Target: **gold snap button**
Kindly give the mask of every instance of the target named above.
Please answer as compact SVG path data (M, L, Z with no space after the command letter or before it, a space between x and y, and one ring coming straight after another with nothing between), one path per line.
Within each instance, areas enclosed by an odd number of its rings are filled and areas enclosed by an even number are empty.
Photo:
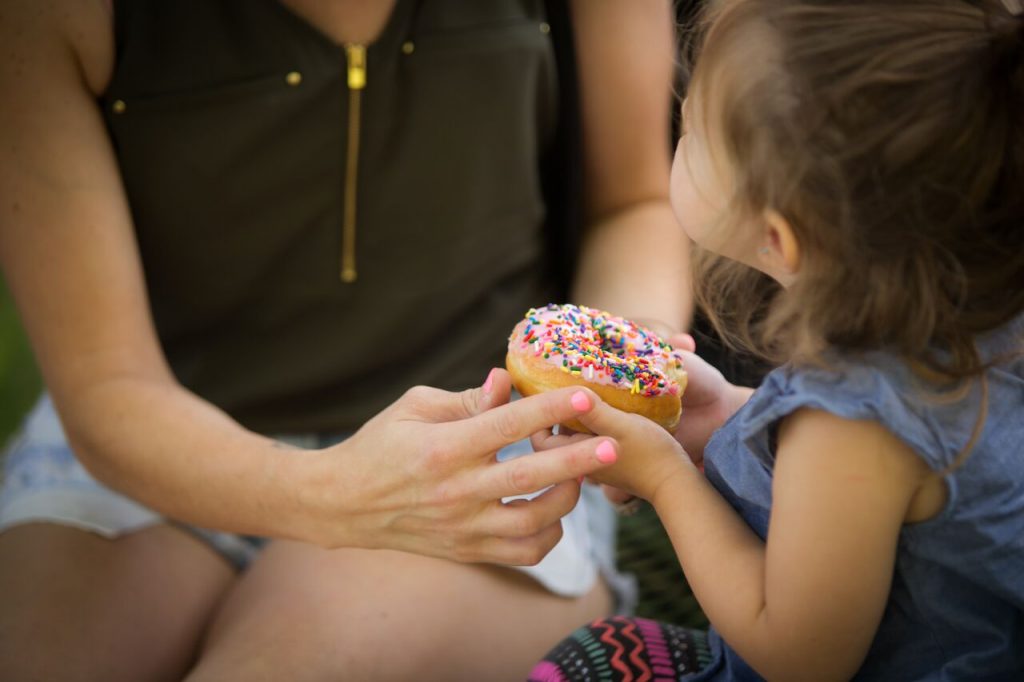
M126 110L127 106L125 101L118 99L113 102L111 107L113 112L116 114L123 114Z
M550 33L551 27L547 22L543 22L539 24L539 29L542 34L546 34Z
M415 45L413 41L409 40L411 41L406 41L402 44L401 48L402 54L409 55L413 53L415 49Z
M297 71L292 71L287 74L285 78L286 83L291 86L297 86L301 83L303 78L301 73Z

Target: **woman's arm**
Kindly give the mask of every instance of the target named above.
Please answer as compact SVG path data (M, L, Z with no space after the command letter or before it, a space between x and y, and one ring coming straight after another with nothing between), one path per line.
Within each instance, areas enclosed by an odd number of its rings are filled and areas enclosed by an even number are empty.
M548 458L527 458L497 465L484 449L530 433L574 414L567 396L554 396L488 409L507 400L508 377L500 372L488 387L456 395L422 388L412 391L359 432L364 436L322 451L288 453L272 440L246 430L217 408L183 388L171 373L155 333L127 202L95 96L105 88L113 63L110 14L103 1L50 3L12 0L0 6L0 181L0 262L73 448L88 469L107 484L178 520L231 531L300 539L327 545L389 546L454 558L522 563L537 560L558 539L560 518L575 502L577 477L603 465L579 447ZM562 481L570 481L534 502L502 506L500 498Z
M221 412L182 389L167 366L153 328L127 203L95 97L109 76L113 58L110 14L100 2L40 4L23 0L5 4L0 24L6 54L0 65L0 188L0 261L70 441L79 457L99 478L171 516L233 530L293 535L297 530L288 526L289 502L280 496L290 469L272 441L241 429Z
M616 0L573 0L571 4L581 94L587 226L573 296L574 301L651 324L662 334L687 328L691 313L687 239L675 219L668 199L671 152L670 113L675 60L674 20L670 1L663 0L623 3Z

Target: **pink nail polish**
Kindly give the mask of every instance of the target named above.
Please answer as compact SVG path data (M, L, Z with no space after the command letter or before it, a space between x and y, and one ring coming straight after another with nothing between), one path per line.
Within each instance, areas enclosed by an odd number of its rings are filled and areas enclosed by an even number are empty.
M589 410L591 407L591 403L589 398L586 393L579 391L572 395L570 401L573 408L581 412Z
M484 394L489 395L491 391L493 383L493 378L494 370L492 369L489 373L485 382L482 388Z
M607 464L614 463L617 459L617 454L615 449L611 442L606 440L601 442L595 450L598 461Z

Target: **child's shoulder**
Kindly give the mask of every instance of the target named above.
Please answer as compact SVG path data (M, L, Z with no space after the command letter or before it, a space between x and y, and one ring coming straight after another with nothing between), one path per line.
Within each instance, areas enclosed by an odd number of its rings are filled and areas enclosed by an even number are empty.
M985 382L974 381L952 388L940 388L928 381L906 361L893 353L882 351L856 353L828 352L818 364L786 365L771 372L751 398L739 418L742 436L762 458L772 458L772 439L775 426L787 416L803 408L819 409L850 420L866 420L880 423L906 443L935 470L943 470L952 465L970 440L982 410L986 412L986 426L996 429L1017 428L1024 441L1024 356L1020 352L1024 330L1024 316L995 333L979 340L979 348L996 363L985 375Z

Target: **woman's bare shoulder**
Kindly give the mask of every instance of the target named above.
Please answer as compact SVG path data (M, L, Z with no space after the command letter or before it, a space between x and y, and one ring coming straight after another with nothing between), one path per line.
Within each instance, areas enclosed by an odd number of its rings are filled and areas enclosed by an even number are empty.
M67 66L68 60L75 64L81 75L84 85L94 94L99 95L106 89L113 70L114 48L113 11L109 0L0 0L0 44L5 46L9 63L18 71L20 66L42 61L47 67L43 72L59 73Z

